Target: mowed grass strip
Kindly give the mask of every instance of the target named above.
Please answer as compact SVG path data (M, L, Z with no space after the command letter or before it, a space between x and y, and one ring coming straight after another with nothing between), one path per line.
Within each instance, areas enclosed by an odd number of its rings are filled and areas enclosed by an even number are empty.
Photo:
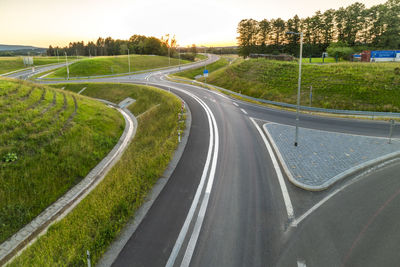
M20 69L26 68L23 63L23 57L21 56L15 57L0 57L0 74L6 73ZM39 56L37 57L33 57L33 62L35 66L45 65L48 64L61 63L65 62L65 58L63 57L59 57L59 59L56 57L43 57ZM76 58L76 57L72 57L71 60L77 59Z
M302 71L301 105L309 105L310 91L312 85L312 106L325 108L374 111L400 112L400 63L336 63L323 65L304 64ZM207 81L212 84L254 97L295 104L297 95L298 63L294 62L284 62L261 59L249 59L211 73Z
M116 144L124 128L124 121L122 115L117 111L86 97L44 86L8 79L0 79L0 242L4 241L43 211L47 207L88 174L91 169L99 163ZM7 157L14 153L18 159L12 162L7 162Z
M175 74L175 76L177 76L190 79L196 79L194 78L198 75L203 75L203 72L205 68L209 71L209 73L213 72L218 69L219 69L228 65L229 63L228 59L224 58L220 58L219 60L213 63L208 65L205 67L201 67L180 72Z
M90 76L101 75L108 75L112 74L127 73L129 70L128 57L126 54L121 56L108 56L92 58L88 58L72 64L69 67L70 77ZM169 67L169 58L162 56L140 55L130 55L130 72L164 67ZM64 67L57 70L53 73L47 76L46 78L65 78L67 75L67 69ZM178 65L180 59L172 58L170 60L172 66ZM186 60L180 60L180 64L190 63Z
M106 249L143 202L147 194L157 180L162 174L170 161L177 146L177 121L180 110L180 100L173 95L155 88L134 85L120 84L72 84L62 86L69 90L76 91L84 87L89 87L83 92L92 96L106 99L115 102L119 102L128 96L138 100L128 108L138 117L138 127L135 137L119 160L100 184L69 214L62 220L49 228L48 232L35 243L21 254L10 266L87 266L86 259L86 250L90 251L93 265L97 262Z

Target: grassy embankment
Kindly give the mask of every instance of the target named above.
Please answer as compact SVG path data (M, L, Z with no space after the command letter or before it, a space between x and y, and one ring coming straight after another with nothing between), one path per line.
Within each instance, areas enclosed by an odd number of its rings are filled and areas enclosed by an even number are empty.
M0 74L6 73L20 69L26 68L23 63L23 58L21 57L0 57ZM60 57L58 61L58 57L43 57L37 56L39 57L33 57L33 61L35 66L58 63L58 62L63 63L64 57ZM77 58L73 57L69 60L74 60Z
M190 79L196 79L194 78L198 75L203 75L204 67L200 67L200 68L191 69L177 73L174 75L177 76ZM210 71L208 72L211 73L219 69L228 65L229 63L228 59L223 57L217 61L213 63L206 66L206 69Z
M101 75L109 75L129 72L128 55L122 56L110 56L104 57L88 58L72 64L69 67L70 77L90 76ZM161 56L141 55L130 55L130 67L131 72L164 67L169 67L169 58ZM67 74L65 66L50 74L45 78L65 78ZM171 58L171 66L179 65L179 59ZM181 65L190 62L186 60L180 60Z
M111 170L102 182L69 214L62 220L50 227L47 233L18 257L10 266L86 266L86 250L90 250L92 257L92 262L96 263L109 245L130 218L134 216L136 209L143 203L147 193L162 174L172 157L177 144L177 119L180 108L180 100L168 93L151 87L120 84L70 84L65 86L67 90L77 91L84 87L88 88L83 92L90 96L107 99L116 103L129 96L137 100L129 109L137 116L139 125L135 137L121 158Z
M43 86L7 79L0 79L0 242L4 241L36 216L73 186L79 182L110 151L117 142L124 128L124 121L122 115L117 111L89 98Z
M325 63L336 63L336 59L332 57L328 57L324 59L324 64ZM323 59L320 57L316 57L318 58L311 58L311 63L322 63L323 61ZM302 62L305 63L310 63L310 58L308 57L303 57ZM338 59L338 62L346 62L342 59Z
M400 112L400 63L347 63L321 65L307 64L303 65L302 76L302 83L301 102L304 106L309 104L309 90L312 85L312 106L326 108L396 112ZM254 97L295 104L297 95L298 64L294 62L271 61L263 59L252 59L231 65L211 73L206 82Z

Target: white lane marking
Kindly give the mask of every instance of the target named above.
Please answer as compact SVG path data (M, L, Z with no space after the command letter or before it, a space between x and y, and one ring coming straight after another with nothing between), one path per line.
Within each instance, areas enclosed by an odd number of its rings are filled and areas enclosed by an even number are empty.
M249 114L242 108L240 108L243 113L247 115Z
M232 102L234 106L235 105L236 107L240 107L239 106L236 102Z
M84 90L86 90L87 87L85 87L81 89L77 94L81 94Z
M184 257L181 264L181 267L188 267L190 264L197 242L202 226L205 216L206 211L214 180L218 156L219 144L219 136L218 129L215 118L212 112L207 105L205 105L209 112L211 116L214 125L215 135L215 142L212 165L207 185L205 192L198 215L192 234L186 249Z
M230 100L232 99L223 94L218 91L214 91L212 90L206 89L202 87L191 84L183 83L183 85L193 87L196 89L198 89L212 93L217 95L228 100ZM180 84L177 82L175 82L164 79L165 75L160 77L160 80L174 84Z
M272 148L260 127L258 125L253 118L250 118L256 128L261 136L268 151L275 169L281 189L289 221L294 219L294 211L288 191L280 168L277 160L273 152Z
M202 192L209 168L211 160L214 141L214 130L211 118L209 113L204 102L197 97L190 93L180 89L172 87L177 90L178 90L187 94L196 100L203 108L206 112L209 124L210 134L210 139L207 157L200 182L188 213L172 251L166 265L168 267L172 267L174 264L188 231L190 224L192 220Z
M306 264L304 260L298 260L297 262L297 266L300 267L306 267Z

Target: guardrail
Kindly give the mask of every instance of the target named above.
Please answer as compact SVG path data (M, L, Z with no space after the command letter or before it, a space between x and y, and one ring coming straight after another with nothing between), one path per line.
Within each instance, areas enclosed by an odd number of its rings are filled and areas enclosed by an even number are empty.
M347 115L351 115L376 117L400 118L400 113L390 112L361 111L357 110L347 110L329 109L321 108L306 106L300 106L299 109L305 111L328 113ZM179 81L192 83L196 83L202 86L206 86L238 96L247 99L277 106L296 109L298 105L281 102L279 102L263 99L257 98L245 95L217 86L193 80L184 79L173 77L167 77L173 81Z

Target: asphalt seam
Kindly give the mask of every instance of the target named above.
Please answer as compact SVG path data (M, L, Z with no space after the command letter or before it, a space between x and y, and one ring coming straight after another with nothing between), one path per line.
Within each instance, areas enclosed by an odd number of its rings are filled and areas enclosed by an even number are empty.
M29 223L22 228L16 233L0 245L0 265L7 263L17 256L30 245L34 243L38 237L46 233L49 226L60 220L64 217L88 194L101 182L109 171L119 159L135 135L137 127L137 120L129 110L117 108L114 104L112 105L124 116L125 122L125 129L118 142L102 161L93 168L84 179L58 199L58 200L48 207Z

